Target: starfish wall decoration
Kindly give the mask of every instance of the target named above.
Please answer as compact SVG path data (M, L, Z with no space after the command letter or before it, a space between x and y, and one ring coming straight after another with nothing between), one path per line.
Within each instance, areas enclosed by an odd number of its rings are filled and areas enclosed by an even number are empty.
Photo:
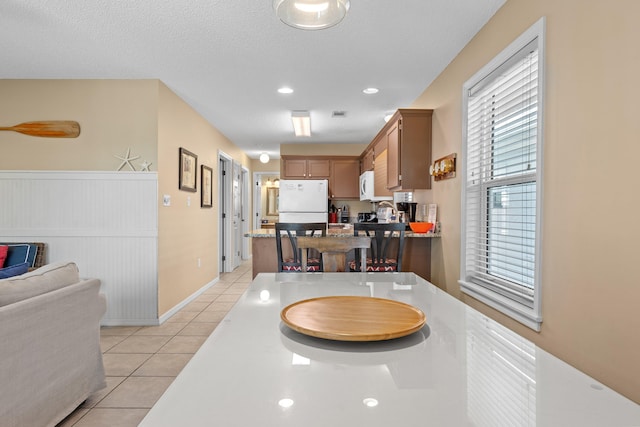
M119 159L123 161L122 162L116 170L116 171L120 171L125 165L128 165L131 169L132 171L136 171L136 170L132 164L131 161L138 159L140 156L131 157L130 152L130 148L128 148L125 156L121 157L116 155L113 156Z
M141 163L140 162L141 170L142 171L150 171L150 169L149 169L152 164L152 162L147 162L146 160Z

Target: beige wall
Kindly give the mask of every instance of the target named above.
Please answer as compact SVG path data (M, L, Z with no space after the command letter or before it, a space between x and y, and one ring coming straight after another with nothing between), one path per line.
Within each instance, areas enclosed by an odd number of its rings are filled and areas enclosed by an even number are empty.
M544 185L542 295L543 324L540 333L536 333L465 295L463 300L532 340L545 349L635 401L640 403L640 310L639 261L640 222L637 218L640 207L635 161L640 157L637 80L640 73L640 57L638 53L640 1L620 0L613 2L574 0L509 0L411 107L433 109L433 158L461 152L461 90L463 83L542 16L546 16L546 96L544 121ZM432 266L434 283L459 297L460 223L460 194L462 177L434 183L432 190L419 193L420 200L438 202L444 237L434 244Z
M132 156L141 156L131 163L140 171L142 160L151 163L150 170L158 172L159 235L158 240L158 311L161 316L218 276L218 150L222 151L249 169L251 165L247 156L162 83L157 80L0 80L0 126L11 126L25 121L44 120L74 120L80 123L81 135L74 139L37 138L12 132L0 132L0 170L115 170L122 162L114 156L123 156L130 147ZM213 208L206 209L200 208L200 170L198 170L198 190L195 194L178 190L178 147L184 147L198 155L198 165L204 164L213 168ZM171 207L164 207L161 200L164 194L171 195ZM191 198L191 206L187 207L187 197ZM197 258L201 258L201 267L197 266Z
M0 170L93 170L114 171L122 163L114 155L123 156L130 147L131 155L141 157L133 162L137 170L141 169L139 164L144 160L153 163L151 170L157 170L157 122L158 82L154 80L18 80L0 79L0 126L12 126L22 122L45 120L73 120L80 123L81 132L78 138L45 138L29 136L7 131L0 132Z
M219 268L219 253L218 230L219 225L218 192L218 155L220 150L250 170L250 162L247 156L168 88L160 82L159 87L158 121L159 221L158 292L159 315L162 315L218 276ZM185 148L198 156L198 191L194 193L178 190L178 155L180 146ZM213 208L200 208L200 166L203 164L213 169ZM171 196L171 207L162 207L162 196L166 194ZM202 262L198 268L198 257Z
M280 170L280 159L275 159L271 158L269 162L265 164L261 162L257 159L250 159L250 167L253 172L271 172L279 174Z

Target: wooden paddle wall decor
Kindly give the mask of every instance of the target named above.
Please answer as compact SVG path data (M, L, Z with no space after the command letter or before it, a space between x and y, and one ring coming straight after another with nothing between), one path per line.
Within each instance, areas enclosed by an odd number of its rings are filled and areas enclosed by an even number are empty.
M33 121L18 124L14 126L6 127L0 127L0 131L13 131L32 136L54 138L75 138L79 136L80 132L80 126L78 122L74 121Z

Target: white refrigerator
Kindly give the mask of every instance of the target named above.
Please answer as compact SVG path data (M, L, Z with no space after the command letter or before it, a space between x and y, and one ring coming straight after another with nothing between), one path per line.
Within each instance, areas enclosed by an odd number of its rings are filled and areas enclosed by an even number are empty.
M279 187L279 222L297 223L328 222L328 180L280 180Z

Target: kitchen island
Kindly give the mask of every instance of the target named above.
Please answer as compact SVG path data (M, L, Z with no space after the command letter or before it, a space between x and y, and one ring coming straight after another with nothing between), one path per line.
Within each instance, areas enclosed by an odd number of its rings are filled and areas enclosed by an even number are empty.
M402 271L415 273L426 280L430 280L431 260L431 239L440 237L440 233L415 233L411 231L406 231L402 264ZM252 239L252 257L253 279L258 274L264 272L277 272L277 255L275 237L275 230L260 229L244 235ZM330 225L327 233L327 237L344 237L353 236L353 224L341 224L334 226ZM287 239L282 239L284 256L292 256L291 248Z
M369 427L480 426L594 427L611 426L638 426L640 406L622 396L412 273L266 273L257 277L145 417L138 427L214 427L288 427L365 426ZM426 325L411 335L391 340L364 342L349 342L317 338L296 332L281 321L281 310L299 301L328 296L349 296L381 298L408 304L422 311L426 317Z

